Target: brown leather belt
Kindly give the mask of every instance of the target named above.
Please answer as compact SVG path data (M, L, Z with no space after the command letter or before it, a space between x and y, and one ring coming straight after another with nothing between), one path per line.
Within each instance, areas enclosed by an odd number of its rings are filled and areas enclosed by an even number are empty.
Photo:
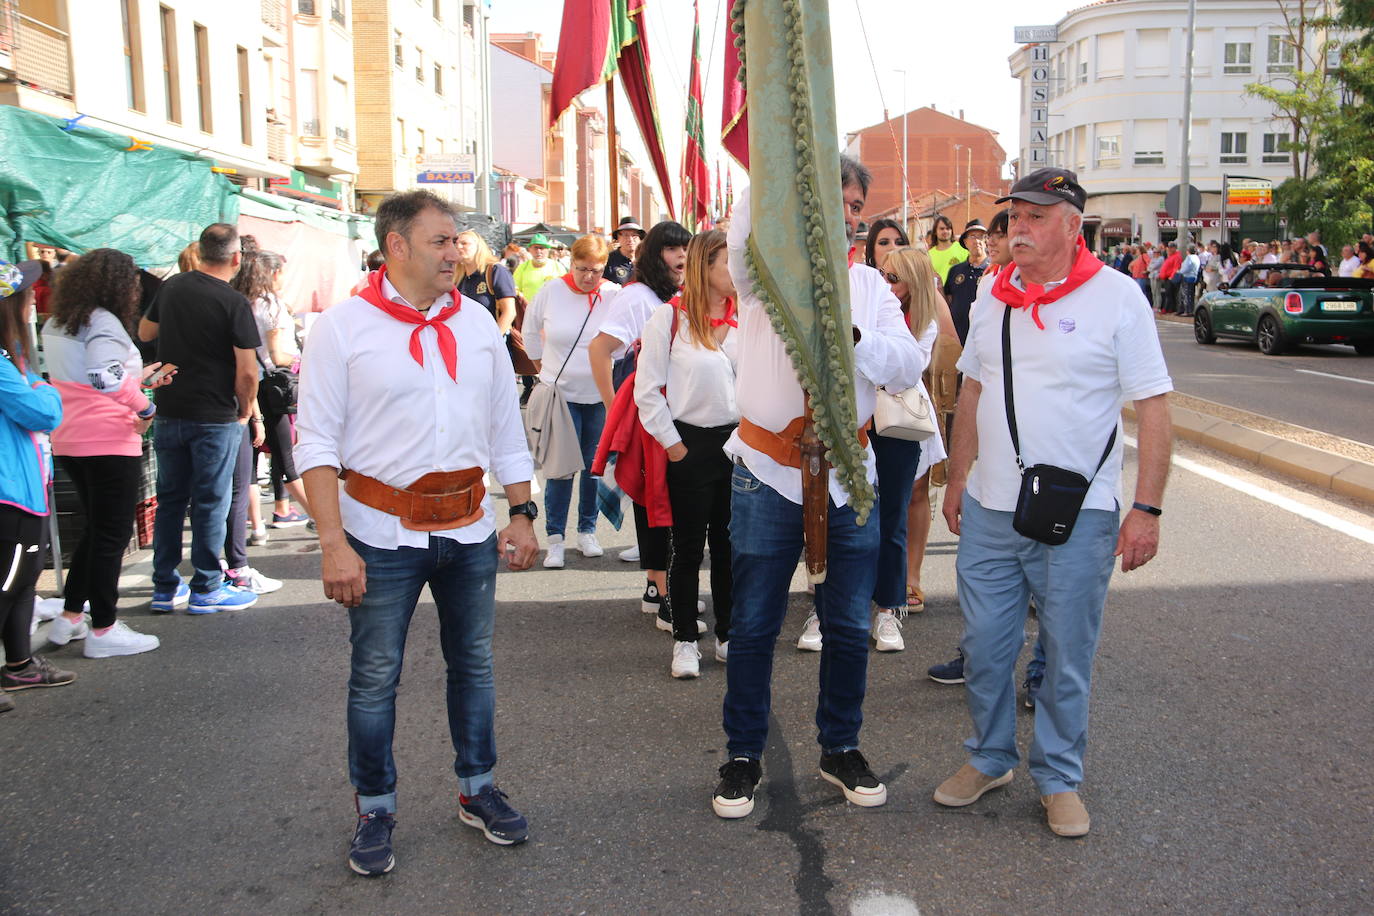
M483 480L484 470L479 467L449 472L435 472L424 475L406 488L397 488L356 471L345 470L340 473L346 493L358 502L401 519L402 526L410 530L433 531L464 527L480 520L483 515L482 502L486 492Z
M780 432L773 432L755 424L742 416L738 429L741 440L746 444L769 457L780 465L801 469L801 437L806 417L797 417ZM868 432L869 424L865 423L858 431L859 443L866 448L868 444Z

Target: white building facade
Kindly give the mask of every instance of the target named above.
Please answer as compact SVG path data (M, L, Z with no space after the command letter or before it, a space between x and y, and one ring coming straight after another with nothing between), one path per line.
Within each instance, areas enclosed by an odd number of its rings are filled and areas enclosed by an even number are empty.
M1033 79L1037 46L1025 45L1009 58L1011 75L1023 84L1019 173L1046 165L1074 170L1089 196L1084 233L1096 247L1129 240L1164 241L1182 236L1163 206L1166 193L1181 182L1187 10L1187 0L1106 0L1071 11L1058 23L1058 39L1037 56L1048 58L1048 123L1040 152L1035 151ZM1296 60L1276 4L1241 0L1210 0L1197 4L1194 45L1189 182L1202 192L1202 208L1186 230L1203 241L1233 237L1269 238L1280 227L1269 211L1233 207L1221 225L1223 175L1271 179L1276 185L1293 175L1292 154L1283 148L1291 138L1291 126L1277 118L1268 102L1245 95L1245 85L1290 73Z

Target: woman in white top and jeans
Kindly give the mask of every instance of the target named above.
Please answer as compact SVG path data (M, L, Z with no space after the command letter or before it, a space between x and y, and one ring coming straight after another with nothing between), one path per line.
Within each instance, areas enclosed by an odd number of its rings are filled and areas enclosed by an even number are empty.
M740 420L735 397L736 340L735 291L729 272L725 233L712 230L695 236L690 243L680 309L670 302L656 311L645 327L634 386L642 426L665 448L670 462L666 474L673 520L668 582L668 601L673 621L674 645L670 674L679 678L697 677L699 669L697 610L699 572L705 544L709 541L717 661L726 661L732 605L731 545L729 536L732 463L722 450Z
M545 283L528 308L523 326L526 352L540 370L539 380L545 384L555 384L567 403L584 462L580 477L577 526L579 551L588 558L604 554L595 536L597 517L597 485L590 472L605 421L606 410L593 377L587 347L597 334L619 286L602 278L610 247L605 237L586 234L572 245L572 269L560 278ZM564 535L572 494L573 478L546 480L545 513L548 541L545 568L564 567Z

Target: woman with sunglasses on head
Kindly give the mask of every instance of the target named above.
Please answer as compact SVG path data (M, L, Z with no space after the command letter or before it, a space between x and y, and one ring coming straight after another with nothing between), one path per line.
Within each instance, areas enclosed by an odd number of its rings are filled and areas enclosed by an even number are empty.
M699 570L709 540L711 593L715 619L715 659L724 663L727 658L733 587L730 534L732 462L722 449L740 421L735 395L736 340L735 289L729 272L725 233L710 230L694 237L687 251L687 269L680 307L671 302L657 310L646 325L635 381L635 396L642 425L667 451L666 481L672 514L671 554L668 589L674 644L670 672L675 679L697 677L701 655L697 643L702 630L698 617Z
M872 631L876 650L886 652L905 649L900 630L909 605L908 572L909 508L912 504L914 481L925 476L931 464L945 455L938 431L921 443L880 435L876 430L869 435L877 470L878 506L881 539L877 561L878 573L872 599L878 610ZM891 251L882 262L882 272L898 300L913 336L918 340L924 362L928 365L939 328L947 321L952 333L952 325L938 287L928 254L910 246ZM929 522L928 504L924 526L928 534Z
M683 282L691 233L678 222L667 220L652 226L637 247L631 278L620 292L588 349L593 376L608 413L621 383L636 369L636 346L650 317L666 303L677 296ZM656 614L656 626L666 631L672 630L672 622L662 599L666 592L670 533L668 527L650 527L647 509L638 503L633 503L636 546L619 554L622 560L639 563L647 578L640 609L646 614ZM635 234L633 229L621 230L628 236Z
M584 557L599 557L604 553L595 536L597 520L597 482L590 472L605 421L606 410L592 372L587 346L597 334L620 287L602 278L611 245L600 235L584 235L572 245L570 271L561 277L544 283L528 308L523 325L526 354L533 360L543 384L555 385L567 404L585 468L579 473L579 492L577 522L578 548ZM572 495L574 477L546 480L545 495L546 532L548 539L544 568L563 568L566 562L564 537Z
M0 367L0 640L4 645L5 663L0 671L0 713L15 708L6 693L36 687L53 687L71 683L77 675L57 668L43 656L31 656L30 635L36 583L43 567L49 514L48 487L53 473L48 436L63 419L61 395L36 370L29 329L34 310L33 284L43 275L41 263L31 260L16 264L0 261Z

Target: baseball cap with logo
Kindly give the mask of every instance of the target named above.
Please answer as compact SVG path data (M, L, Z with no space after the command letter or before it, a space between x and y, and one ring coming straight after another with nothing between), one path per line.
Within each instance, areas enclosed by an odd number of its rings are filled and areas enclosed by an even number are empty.
M6 298L21 293L33 285L42 274L42 263L37 260L24 261L14 264L0 259L0 298Z
M1016 182L1008 195L998 199L996 203L1000 204L1013 200L1020 200L1039 205L1051 205L1066 201L1082 212L1086 203L1086 193L1078 183L1076 173L1066 169L1046 168L1031 173Z

